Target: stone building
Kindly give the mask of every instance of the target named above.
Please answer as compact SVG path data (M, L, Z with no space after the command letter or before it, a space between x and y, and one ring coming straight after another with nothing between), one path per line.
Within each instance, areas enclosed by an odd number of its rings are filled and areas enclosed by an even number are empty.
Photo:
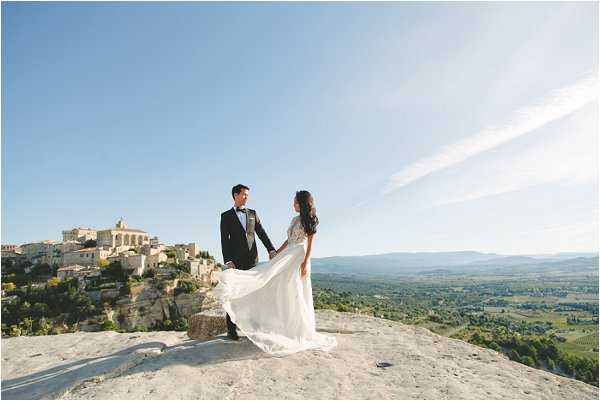
M100 268L96 267L84 266L75 264L75 265L60 267L57 271L57 277L62 280L73 277L78 278L90 277L95 276L100 276L101 272Z
M60 264L67 266L76 264L86 266L96 266L99 259L107 259L112 253L111 249L95 247L97 248L87 248L81 249L74 251L68 252L63 255L62 263Z
M38 242L28 243L21 245L22 255L26 257L26 259L34 264L43 263L51 264L59 262L61 257L60 250L55 246L61 242L50 240L46 240Z
M177 263L182 263L187 260L189 259L193 259L185 249L181 248L175 248L175 253L176 257L175 258Z
M106 246L113 248L123 249L127 247L136 247L151 243L146 232L138 229L128 228L121 218L116 224L114 228L97 231L97 246Z
M84 248L84 246L81 242L73 240L70 240L61 242L55 244L54 247L60 251L63 255L69 252L79 250Z
M63 241L71 241L84 242L88 240L96 240L97 236L97 230L92 229L88 228L83 228L80 227L69 230L62 230Z
M1 252L11 252L20 253L21 251L20 247L16 245L10 244L4 244L2 245L1 246Z
M181 261L188 259L188 257L195 258L199 254L200 250L197 244L193 243L189 243L187 244L175 244L173 248L176 251L177 259Z
M26 259L26 256L22 254L22 250L20 246L14 245L4 244L1 249L0 256L3 259L7 258L20 259Z
M144 248L142 252L146 257L145 261L146 269L154 269L158 268L161 262L167 262L168 257L161 249L155 248Z
M119 261L124 269L128 270L128 274L133 275L142 275L145 271L146 255L142 254L136 254L132 252L122 252L121 254L107 257L108 262Z
M197 260L189 260L185 261L185 265L190 268L190 274L194 276L207 283L209 283L212 281L213 271L220 270L214 263L205 259L201 259Z

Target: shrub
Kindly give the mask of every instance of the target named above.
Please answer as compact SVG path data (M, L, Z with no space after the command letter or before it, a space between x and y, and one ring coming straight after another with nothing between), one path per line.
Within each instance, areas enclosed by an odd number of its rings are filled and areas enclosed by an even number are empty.
M187 319L183 318L179 318L175 320L173 327L174 330L179 331L187 331L188 329L188 324Z
M199 287L196 283L188 280L182 280L178 282L178 286L176 288L174 292L175 296L181 293L192 293L196 291Z
M17 325L11 325L10 328L8 335L12 337L20 336L22 333L22 332L21 328Z
M43 317L38 320L38 329L35 333L35 335L45 335L49 334L49 333L52 328L52 324L44 317Z
M105 268L109 266L110 264L110 262L106 259L98 259L97 262L97 266L101 268Z
M101 327L103 331L116 331L118 328L116 324L111 320L106 319L102 324Z
M535 367L535 362L533 358L531 356L527 355L522 357L521 362L522 363L529 366L534 367Z
M158 320L155 321L152 327L152 330L159 331L164 330L168 331L173 330L173 325L171 320L167 319L166 319L162 321Z
M185 264L177 264L173 265L173 267L182 272L190 274L191 273L190 266Z
M61 282L61 280L57 277L51 277L47 282L48 287L54 287L58 286Z
M67 332L72 333L78 332L79 330L79 323L75 323L70 326L70 328L67 324Z
M496 351L500 352L501 350L501 348L496 342L492 341L488 344L489 348L490 348Z
M116 281L121 281L123 282L127 280L127 274L125 270L122 266L120 261L112 261L107 267L103 269L101 273L105 277L110 277Z
M521 360L521 358L518 352L512 349L508 352L508 358L514 361L520 362Z
M37 317L48 316L48 311L49 309L47 304L39 302L35 302L31 308L32 316Z
M65 331L65 327L61 324L56 324L54 325L53 325L51 330L50 333L54 335L61 334Z
M148 330L146 326L138 324L138 325L135 326L129 331L134 332L147 332Z
M21 333L21 335L25 335L32 334L33 332L33 321L34 320L29 317L25 317L20 323Z
M128 291L129 290L134 286L141 284L144 282L144 278L138 275L133 275L128 278L125 287Z

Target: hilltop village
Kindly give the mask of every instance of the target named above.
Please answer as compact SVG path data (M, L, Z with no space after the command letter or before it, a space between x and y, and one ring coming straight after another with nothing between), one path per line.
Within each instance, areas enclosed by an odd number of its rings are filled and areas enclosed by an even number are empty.
M48 240L17 245L13 244L2 245L2 335L39 335L81 330L95 331L103 329L136 330L170 329L179 321L179 329L185 329L187 317L201 309L209 289L216 284L216 274L223 267L206 251L202 251L196 243L163 245L156 236L150 238L146 231L128 227L121 218L113 227L101 230L80 227L62 231L62 241Z

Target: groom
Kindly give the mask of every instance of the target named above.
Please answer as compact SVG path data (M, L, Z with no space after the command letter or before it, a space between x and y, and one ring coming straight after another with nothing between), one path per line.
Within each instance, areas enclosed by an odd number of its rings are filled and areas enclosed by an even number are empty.
M249 187L239 184L232 188L232 196L234 200L234 206L221 214L220 226L222 251L224 261L227 268L234 268L244 270L248 270L255 266L258 262L258 253L254 234L256 233L263 244L269 252L270 260L276 255L276 251L260 222L255 210L245 208L249 194ZM226 319L228 330L228 338L237 340L238 338L236 325L232 322L228 314L226 314Z

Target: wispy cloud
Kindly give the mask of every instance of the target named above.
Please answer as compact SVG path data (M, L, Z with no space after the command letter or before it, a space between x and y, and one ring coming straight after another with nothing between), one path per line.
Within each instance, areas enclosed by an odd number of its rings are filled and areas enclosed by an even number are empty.
M457 202L470 201L496 195L519 191L536 185L555 183L562 185L586 185L598 180L597 162L598 164L597 114L593 108L587 108L570 116L561 127L549 132L531 145L521 147L517 150L510 150L487 160L483 164L476 163L465 168L448 183L443 183L444 187L433 202L434 206L440 206Z
M391 176L383 190L384 194L392 192L408 184L428 175L463 161L468 158L496 147L511 140L540 128L547 124L570 114L576 111L597 98L598 94L598 79L595 73L587 75L573 84L553 91L538 104L515 111L507 123L503 125L486 127L478 133L460 141L443 147L439 152L416 161Z

